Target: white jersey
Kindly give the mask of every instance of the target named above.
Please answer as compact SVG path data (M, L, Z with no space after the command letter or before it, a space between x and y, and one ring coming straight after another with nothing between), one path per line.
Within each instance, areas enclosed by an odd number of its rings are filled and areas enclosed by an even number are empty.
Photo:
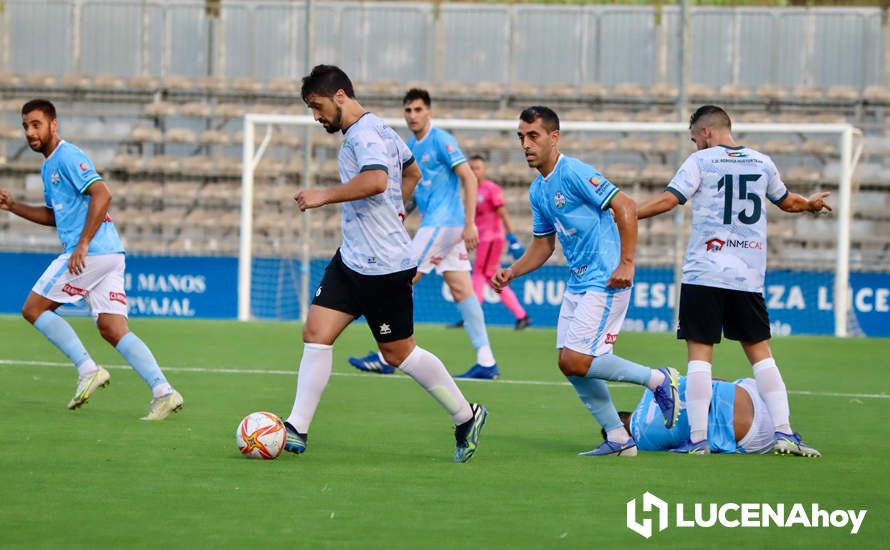
M401 190L402 170L414 161L412 154L398 134L372 113L366 113L344 131L345 137L338 155L339 174L342 183L346 183L363 171L376 169L385 170L388 175L387 189L382 193L361 199L342 203L342 226L343 242L340 251L343 262L352 270L367 275L383 275L405 270L416 266L410 238L403 224L404 208Z
M692 228L683 268L682 283L692 284L752 292L763 292L766 263L766 237L767 227L765 197L777 204L786 198L788 192L772 160L766 155L742 146L736 147L718 146L698 151L689 156L667 187L667 191L675 195L683 205L687 199L692 201Z

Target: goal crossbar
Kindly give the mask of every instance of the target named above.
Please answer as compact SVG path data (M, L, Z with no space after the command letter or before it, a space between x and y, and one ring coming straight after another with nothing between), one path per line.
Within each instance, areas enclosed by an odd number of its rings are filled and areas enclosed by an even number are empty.
M740 133L801 133L811 135L837 135L840 166L838 178L837 229L836 233L837 243L833 292L834 304L834 332L836 336L847 336L847 317L850 305L849 284L850 227L852 216L852 180L855 167L862 150L861 131L846 123L737 123L732 128ZM293 126L308 127L318 124L311 115L285 115L249 113L244 116L242 163L242 180L241 215L238 274L238 320L250 320L250 291L251 287L254 172L271 138L271 126ZM629 132L682 134L688 131L688 125L680 122L656 122L650 123L628 122L560 121L560 132ZM505 119L436 119L436 125L441 128L455 130L516 131L518 121ZM300 316L304 321L307 309L307 293L304 287L300 299ZM383 118L384 122L392 127L403 128L407 125L402 118ZM258 149L255 140L257 126L267 126L267 131ZM311 177L312 163L306 163L303 168ZM309 257L302 257L303 266L308 265ZM854 148L854 137L860 137L859 142ZM308 247L304 247L304 256L308 256ZM307 183L311 179L304 176L303 181Z

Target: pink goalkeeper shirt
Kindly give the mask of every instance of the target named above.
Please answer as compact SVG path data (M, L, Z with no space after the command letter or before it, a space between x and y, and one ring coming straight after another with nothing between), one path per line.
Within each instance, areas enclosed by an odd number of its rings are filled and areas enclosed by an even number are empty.
M496 210L505 204L502 189L495 183L490 180L485 180L479 184L478 190L476 214L475 222L479 233L479 240L484 241L503 240L505 235L502 221Z

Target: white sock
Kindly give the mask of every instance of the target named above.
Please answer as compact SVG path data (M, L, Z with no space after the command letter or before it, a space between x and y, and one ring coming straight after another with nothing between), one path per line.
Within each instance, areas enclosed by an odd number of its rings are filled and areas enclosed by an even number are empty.
M686 408L689 420L691 441L696 442L707 439L708 413L712 395L712 385L711 364L705 361L694 360L688 362L686 392Z
M81 378L88 376L98 371L98 367L92 359L88 359L77 366L78 373L78 377Z
M174 390L171 384L164 382L152 388L153 398L159 398L171 394Z
M753 364L753 371L757 386L758 392L765 402L772 417L776 432L792 433L790 425L790 411L786 387L774 359L770 357Z
M321 397L330 376L332 368L332 345L305 343L298 374L295 399L291 413L287 420L299 433L307 433Z
M446 369L443 363L433 354L417 345L400 366L400 370L412 378L419 384L448 411L456 425L462 424L472 418L473 414L469 404Z
M621 444L625 443L629 441L630 437L625 428L621 426L607 432L607 440L613 442Z
M496 363L493 353L489 345L484 345L479 347L476 351L477 355L477 363L484 367L490 367L495 365Z
M666 377L664 373L657 369L651 369L651 372L649 380L646 386L649 390L654 391L663 383Z

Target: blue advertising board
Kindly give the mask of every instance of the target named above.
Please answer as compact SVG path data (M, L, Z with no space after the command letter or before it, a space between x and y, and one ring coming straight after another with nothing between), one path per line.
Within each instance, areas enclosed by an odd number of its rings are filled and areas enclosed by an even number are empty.
M237 318L237 257L177 257L127 256L126 290L131 316L210 318ZM834 334L833 296L833 274L829 272L772 271L767 273L764 295L774 335L805 334ZM299 319L299 297L302 272L300 262L292 259L256 258L253 265L254 283L251 293L252 314L259 319ZM673 331L674 287L672 270L661 268L638 268L632 296L623 331ZM890 273L852 273L850 277L850 333L855 335L890 337ZM545 266L535 272L519 279L511 285L537 327L555 327L567 275L563 266ZM55 256L50 254L0 253L0 266L5 277L0 289L0 313L17 313L31 287ZM420 323L451 323L458 320L458 314L442 278L430 273L415 288L415 320ZM483 308L489 325L512 325L514 320L493 291L486 289ZM329 259L319 258L312 261L310 267L310 293L315 291ZM82 307L65 309L73 313L86 313Z

